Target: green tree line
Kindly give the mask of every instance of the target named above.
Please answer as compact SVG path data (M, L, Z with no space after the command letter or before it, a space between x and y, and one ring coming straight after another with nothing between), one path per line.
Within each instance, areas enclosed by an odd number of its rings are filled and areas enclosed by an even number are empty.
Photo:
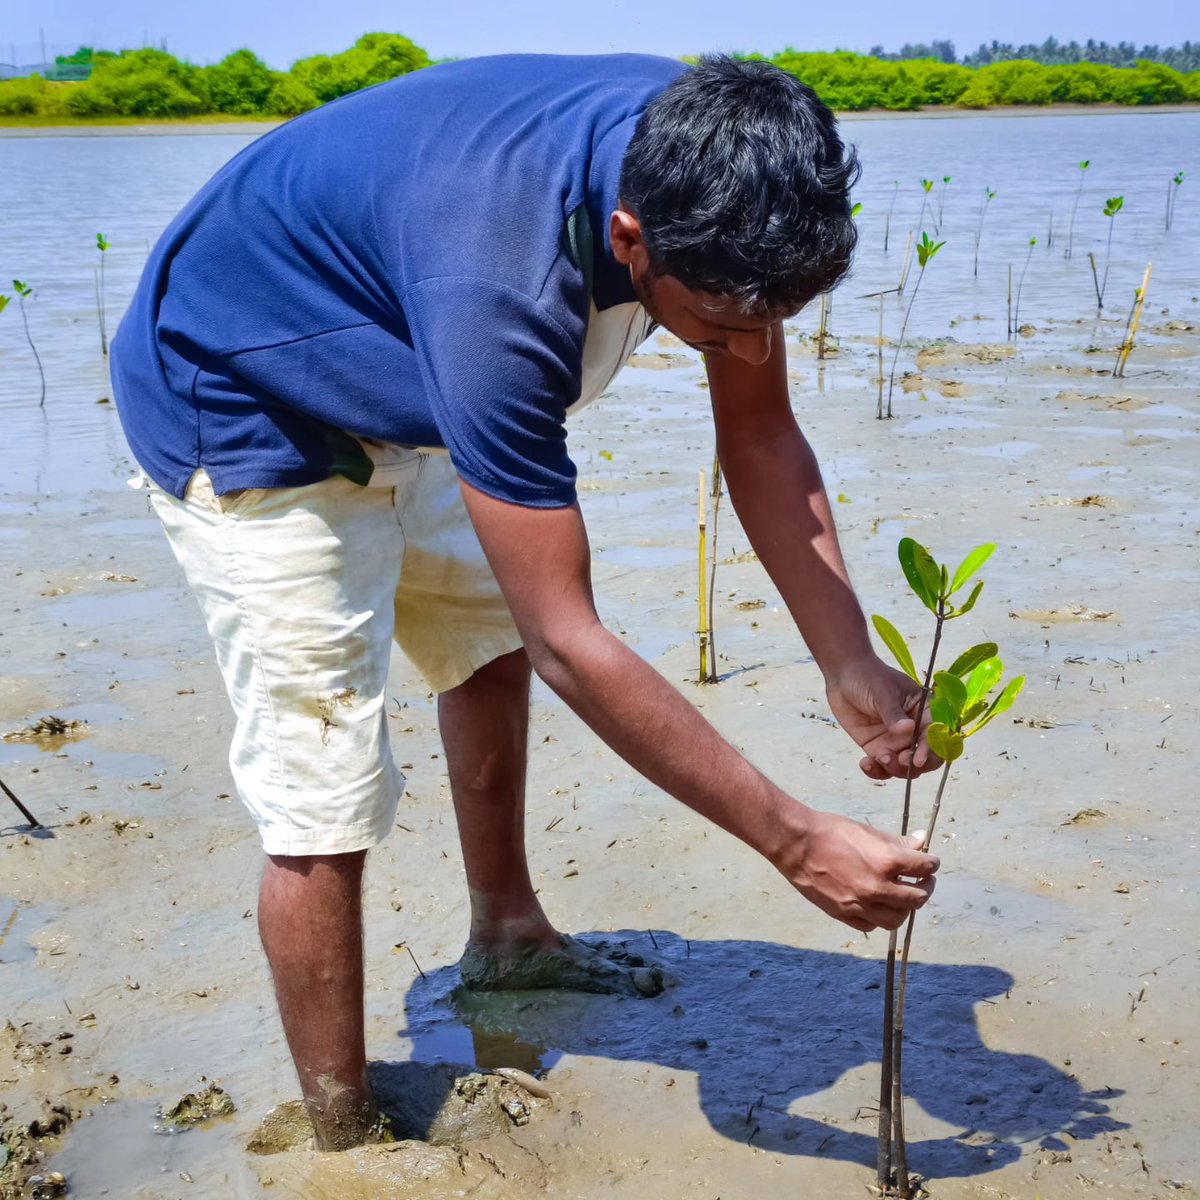
M1143 45L1140 49L1133 43L1122 41L1114 45L1091 39L1082 44L1074 40L1064 43L1050 36L1041 44L982 43L975 52L958 58L953 41L937 39L929 43L906 43L897 52L887 52L881 45L870 48L869 56L894 61L929 58L976 67L1004 61L1023 60L1049 65L1069 65L1086 62L1119 67L1134 67L1142 60L1164 64L1184 73L1200 70L1200 43L1185 41L1182 46Z
M270 69L248 49L238 50L214 65L196 66L160 50L144 49L114 53L83 48L69 59L93 69L85 82L55 83L34 76L0 83L0 117L163 118L216 114L289 117L361 88L431 65L428 53L400 34L370 33L342 53L301 58L286 73ZM1200 69L1187 72L1144 58L1127 67L1088 61L1048 65L1024 58L1003 58L974 67L944 59L947 43L933 45L929 56L903 60L844 52L804 52L787 49L768 59L811 85L834 110L912 110L930 104L982 109L994 105L1047 105L1056 103L1142 105L1200 101Z

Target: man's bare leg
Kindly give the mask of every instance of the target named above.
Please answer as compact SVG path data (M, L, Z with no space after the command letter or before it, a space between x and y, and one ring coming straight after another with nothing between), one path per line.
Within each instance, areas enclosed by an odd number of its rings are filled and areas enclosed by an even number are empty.
M460 967L465 985L477 989L559 988L634 995L657 995L663 985L661 972L621 950L602 953L554 930L534 893L525 852L525 786L529 699L530 665L524 650L500 657L476 672L467 682L439 696L439 719L470 894L471 929Z
M280 1014L319 1149L340 1151L362 1143L374 1136L379 1119L367 1079L364 1042L361 883L366 851L346 854L296 857L268 856L261 884L258 920L261 939L271 967Z

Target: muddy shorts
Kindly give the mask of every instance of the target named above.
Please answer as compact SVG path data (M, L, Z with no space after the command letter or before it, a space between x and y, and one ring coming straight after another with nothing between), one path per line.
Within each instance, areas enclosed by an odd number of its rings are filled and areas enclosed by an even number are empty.
M238 792L258 824L265 852L276 855L335 854L370 848L382 840L394 823L404 780L391 755L385 708L385 687L393 638L436 692L452 689L493 659L519 648L522 642L469 521L449 459L414 451L392 457L382 486L361 487L339 477L299 488L242 490L217 497L205 472L195 473L182 500L152 486L151 500L202 610L236 717L230 762Z

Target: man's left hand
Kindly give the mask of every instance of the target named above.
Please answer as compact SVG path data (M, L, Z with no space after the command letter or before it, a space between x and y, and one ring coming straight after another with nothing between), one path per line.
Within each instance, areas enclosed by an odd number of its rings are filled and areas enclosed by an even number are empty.
M908 775L910 758L914 760L914 774L922 774L937 767L941 761L928 749L923 732L930 722L927 706L922 718L922 732L914 756L912 752L916 713L921 693L920 686L905 674L890 667L876 656L872 656L846 665L837 673L826 678L827 695L832 713L845 731L866 752L859 768L871 779L903 778Z

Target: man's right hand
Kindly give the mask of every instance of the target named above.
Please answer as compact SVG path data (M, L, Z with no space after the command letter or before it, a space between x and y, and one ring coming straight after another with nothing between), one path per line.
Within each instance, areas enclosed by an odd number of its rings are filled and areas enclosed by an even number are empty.
M896 929L917 909L925 904L934 890L940 859L920 849L925 834L919 832L900 839L834 814L797 807L798 829L771 861L802 895L827 914L864 933L876 928Z

